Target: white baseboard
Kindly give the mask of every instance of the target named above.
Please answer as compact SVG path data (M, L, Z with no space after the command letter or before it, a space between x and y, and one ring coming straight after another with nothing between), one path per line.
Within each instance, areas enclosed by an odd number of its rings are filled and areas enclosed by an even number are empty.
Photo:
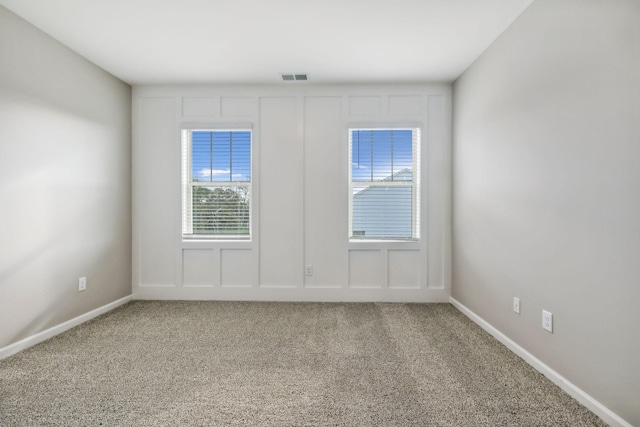
M452 297L450 297L450 303L470 319L494 337L513 352L519 356L535 369L544 375L563 390L602 419L606 423L613 427L634 427L598 401L537 358L532 354L509 338L497 329L468 308Z
M0 349L0 360L6 358L46 340L94 318L100 315L110 311L128 302L132 299L132 295L122 298L67 321L12 344Z
M330 302L417 302L421 303L434 302L449 302L450 288L432 289L410 288L348 288L326 287L295 287L285 286L235 287L145 285L133 286L133 297L137 300L201 300L262 301Z

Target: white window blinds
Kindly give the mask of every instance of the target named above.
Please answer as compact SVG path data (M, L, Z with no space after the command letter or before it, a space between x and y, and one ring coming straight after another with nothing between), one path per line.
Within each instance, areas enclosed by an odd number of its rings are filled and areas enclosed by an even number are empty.
M182 131L182 230L183 238L226 238L246 239L250 238L251 224L251 130L194 130Z
M401 129L349 129L350 184L350 201L349 234L350 239L377 239L414 240L420 237L419 211L420 203L420 128L405 128Z

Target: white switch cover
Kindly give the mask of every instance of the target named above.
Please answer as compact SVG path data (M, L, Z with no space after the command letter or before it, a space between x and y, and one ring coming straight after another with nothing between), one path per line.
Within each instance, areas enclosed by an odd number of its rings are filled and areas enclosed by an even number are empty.
M520 314L520 299L516 297L514 297L513 300L513 311L518 314Z
M79 277L78 291L82 291L86 290L87 286L87 281L86 277L81 277L80 279Z
M545 310L543 310L542 313L542 328L552 333L553 331L553 317L552 313Z

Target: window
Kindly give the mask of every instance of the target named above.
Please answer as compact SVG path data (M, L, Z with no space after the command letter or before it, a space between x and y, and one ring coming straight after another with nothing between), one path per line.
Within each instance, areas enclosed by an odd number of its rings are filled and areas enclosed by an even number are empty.
M376 239L405 240L416 240L420 238L420 128L403 128L401 129L349 129L350 187L349 222L349 237L353 240Z
M251 130L198 130L182 130L182 238L219 239L249 239L251 234Z

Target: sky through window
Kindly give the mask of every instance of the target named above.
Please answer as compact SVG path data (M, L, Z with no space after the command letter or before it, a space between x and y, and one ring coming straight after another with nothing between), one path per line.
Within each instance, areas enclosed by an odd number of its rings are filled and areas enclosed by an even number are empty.
M352 181L366 182L387 180L392 181L412 181L411 172L413 165L412 140L412 129L391 129L375 130L352 130L352 160Z
M250 161L251 131L219 131L192 131L192 180L200 182L251 182Z

